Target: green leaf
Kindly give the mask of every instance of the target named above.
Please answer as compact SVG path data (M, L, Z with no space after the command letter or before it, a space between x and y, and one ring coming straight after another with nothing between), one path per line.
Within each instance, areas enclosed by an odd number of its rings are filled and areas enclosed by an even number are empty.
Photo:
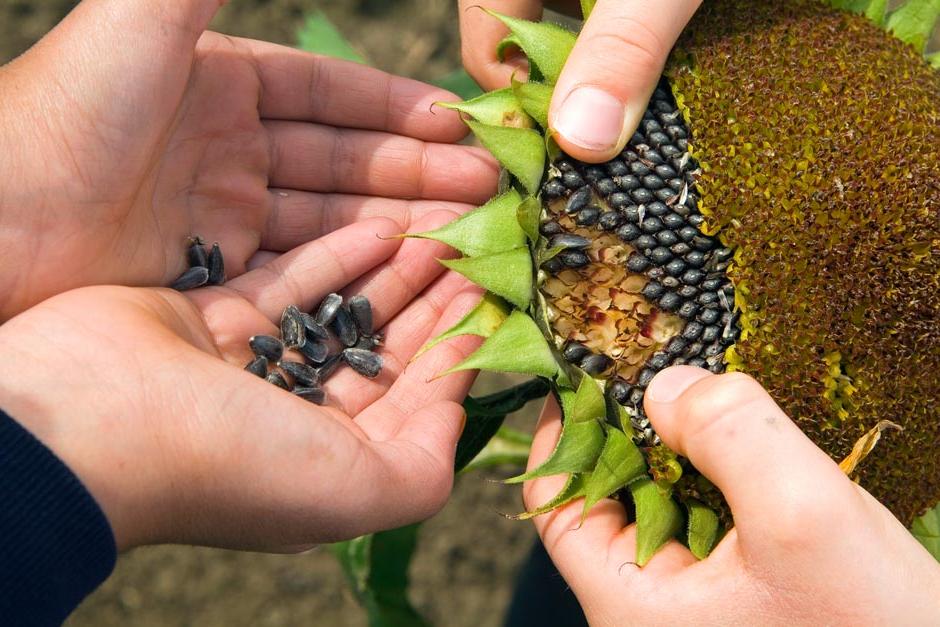
M503 466L525 467L530 452L532 441L532 435L508 427L502 426L473 460L464 468L465 472L482 469Z
M596 3L596 0L581 0L580 2L583 19L586 21L589 17Z
M464 69L458 69L436 80L432 81L434 85L452 92L465 100L471 99L480 95L484 92L480 87Z
M420 616L410 603L407 596L408 571L416 543L418 524L370 535L332 545L331 550L341 563L345 574L357 598L367 611L370 627L425 627L429 624Z
M931 54L927 55L926 59L930 65L936 69L940 70L940 50Z
M477 306L476 306L454 326L426 343L415 355L412 361L441 342L451 338L463 335L475 335L488 338L503 322L509 315L510 307L499 297L487 291Z
M520 40L515 35L511 34L502 39L497 45L496 52L497 57L500 62L505 61L506 57L506 52L509 48L514 47L521 50L522 48Z
M638 479L646 476L647 467L642 453L639 449L625 433L615 428L609 428L607 435L607 441L587 482L584 506L582 512L582 521L594 505L602 499L609 496Z
M322 11L312 10L307 16L303 25L297 33L298 46L303 50L317 54L354 61L359 63L368 64L366 60L355 49L336 27L331 22Z
M554 497L547 502L535 509L515 516L509 517L518 520L527 520L558 508L578 498L584 496L584 490L586 481L589 475L585 474L574 474L569 476L562 490Z
M682 516L678 506L668 493L664 494L654 482L648 479L641 479L631 484L630 488L636 511L637 537L637 565L644 566L661 547L678 533L682 526Z
M588 471L594 468L600 454L605 447L605 431L598 421L578 422L566 421L563 425L561 435L552 454L539 466L520 475L504 480L506 484L515 484L537 478L567 473L576 473Z
M572 422L583 422L591 420L604 421L606 414L606 405L600 382L585 374L582 378L573 400L565 413L565 420Z
M528 238L534 242L538 240L539 236L539 222L541 210L541 205L536 197L532 196L528 196L519 205L516 210L516 217L518 223Z
M520 409L531 400L544 397L549 391L549 384L541 379L533 379L522 384L479 398L467 397L463 403L467 418L466 426L458 442L455 461L455 472L461 471L481 452L493 436L499 431L504 420L507 415Z
M570 31L557 25L546 22L533 22L503 15L489 10L483 9L504 23L509 29L513 38L512 42L520 47L528 57L530 66L536 68L546 82L553 84L557 81L566 60L576 41L576 35ZM506 48L501 42L498 54Z
M431 239L445 243L468 256L479 256L509 251L526 245L526 235L518 221L516 210L523 200L515 190L511 189L492 199L480 207L433 231L405 235L409 237Z
M522 185L528 193L533 195L537 192L542 178L546 152L543 138L536 130L488 125L468 120L466 122L481 143Z
M525 309L531 300L533 287L531 258L527 247L521 247L509 251L487 255L449 260L440 260L443 265L463 275L476 284L504 298L520 309Z
M903 41L910 44L920 53L924 52L931 33L940 15L940 0L909 0L888 16L886 25L889 31Z
M559 369L555 357L535 322L523 312L517 310L512 312L508 319L484 342L482 346L460 363L443 374L464 370L479 369L503 372L512 372L552 378Z
M438 106L457 111L470 116L479 122L487 125L520 128L530 128L534 126L535 122L526 112L511 88L507 88L485 93L475 98L456 103L438 102L434 104Z
M940 562L940 503L922 516L914 520L911 530L916 539Z
M829 3L835 8L844 10L855 13L864 15L881 27L884 24L884 20L887 7L887 0L829 0Z
M690 498L685 504L688 514L688 523L687 527L688 539L688 544L691 551L698 559L703 559L708 556L717 541L719 530L719 520L717 515L713 510L702 503Z
M548 128L548 113L554 87L536 82L520 82L513 79L512 88L515 98L520 104L523 110L537 122L543 129Z

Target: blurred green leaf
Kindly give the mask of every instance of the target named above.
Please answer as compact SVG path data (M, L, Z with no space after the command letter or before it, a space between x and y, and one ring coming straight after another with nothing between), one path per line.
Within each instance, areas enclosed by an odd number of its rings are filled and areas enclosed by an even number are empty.
M930 553L940 562L940 504L939 504L914 521L911 530L916 539L921 542Z
M345 574L360 604L367 610L370 627L427 627L428 623L414 609L407 597L408 571L416 543L419 525L411 525L397 529L376 533L331 545L331 550L341 563Z
M502 426L473 460L464 468L464 472L470 472L476 470L505 466L524 467L528 459L532 441L532 436L528 434L508 427Z
M927 60L930 65L936 69L940 70L940 50L931 54L927 55Z
M308 52L368 64L366 60L352 45L326 16L322 11L312 10L308 14L303 25L297 33L298 47Z
M924 52L931 33L940 17L940 0L909 0L889 14L886 23L888 30L903 41L912 45L919 52Z
M549 384L541 379L533 379L514 387L479 398L467 397L463 403L467 416L467 423L458 443L455 462L455 472L461 471L481 452L490 440L499 430L506 416L520 409L529 401L544 397L549 391Z
M484 93L480 87L464 69L458 69L432 82L437 86L452 92L465 100L468 100L479 96Z

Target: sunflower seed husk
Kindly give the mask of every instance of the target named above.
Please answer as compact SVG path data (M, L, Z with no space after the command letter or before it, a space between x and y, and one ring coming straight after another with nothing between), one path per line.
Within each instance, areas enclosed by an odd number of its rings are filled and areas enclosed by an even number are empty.
M309 365L297 362L285 361L281 361L278 365L290 376L294 379L296 385L312 387L320 385L320 376L317 369Z
M269 335L257 335L249 338L249 346L255 355L265 357L271 362L276 362L280 360L283 354L284 348L283 342L279 339Z
M281 373L276 371L274 371L267 374L265 378L268 382L278 387L289 391L290 387L285 379Z
M321 364L326 361L328 354L328 346L321 342L313 340L308 340L299 349L306 359L316 364Z
M364 335L359 338L354 347L355 348L365 350L372 351L380 345L380 338L373 336L368 336Z
M347 347L355 346L359 336L356 324L351 315L345 308L341 308L336 311L335 317L332 323L332 328L341 342Z
M208 279L210 284L215 285L222 285L225 281L225 273L223 256L219 245L217 242L213 244L208 256Z
M258 356L245 366L245 370L259 377L264 378L266 377L268 370L268 360L263 356Z
M370 301L364 296L358 295L351 298L348 304L351 315L357 326L360 333L367 336L373 334L373 313Z
M309 387L305 386L298 386L293 388L292 393L303 399L318 405L323 405L326 401L326 396L325 391L321 388L314 386Z
M345 362L354 370L359 374L368 378L375 378L381 371L384 361L381 356L373 352L356 348L348 348L343 351L342 355Z
M208 256L204 247L201 239L197 237L193 237L187 252L187 258L191 267L208 267Z
M336 370L342 362L342 353L337 353L327 358L327 360L317 369L321 382L325 382Z
M209 279L209 272L207 268L198 266L187 270L181 275L171 284L170 288L180 291L184 291L197 288L206 285Z
M280 329L283 342L289 347L294 348L299 348L303 347L306 341L303 321L300 310L294 305L289 305L283 310L280 322Z
M315 315L315 321L322 326L326 327L333 321L341 307L343 300L339 294L331 293L324 298L319 307Z
M330 335L327 329L323 326L316 322L315 317L307 313L301 312L301 318L303 322L306 333L309 339L313 339L326 341L330 339Z

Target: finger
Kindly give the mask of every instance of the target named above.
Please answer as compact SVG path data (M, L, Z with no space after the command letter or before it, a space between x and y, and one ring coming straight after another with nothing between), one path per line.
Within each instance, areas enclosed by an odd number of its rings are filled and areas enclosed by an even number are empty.
M612 158L623 148L638 125L662 73L666 59L678 36L700 4L700 0L673 0L665 4L657 0L634 0L630 2L615 0L599 0L590 18L586 23L555 87L549 114L550 126L560 147L575 158L589 162L601 162Z
M343 129L297 122L267 121L265 125L272 143L269 185L276 187L323 192L337 192L391 197L447 200L480 204L490 197L495 190L498 172L495 162L485 151L474 147L423 142L415 139L381 132Z
M315 122L334 126L385 131L434 142L455 142L467 135L467 129L456 113L432 107L437 101L456 101L460 98L445 90L410 79L391 75L367 66L343 60L315 55L296 49L265 42L250 40L237 40L246 47L255 65L263 89L259 107L262 118Z
M443 201L415 201L343 194L323 194L283 189L271 189L271 210L261 236L261 249L273 251L286 251L328 233L363 220L380 217L388 218L396 222L401 233L409 231L414 223L432 212L447 211L459 216L472 209L473 205Z
M542 0L487 0L483 2L476 0L459 0L458 4L461 38L461 50L463 65L471 76L486 90L493 90L509 86L511 77L515 74L517 79L523 80L528 70L527 59L518 51L512 51L502 62L496 57L497 44L509 34L508 29L498 20L483 11L482 7L510 16L535 21L540 20L542 15Z
M827 517L846 510L833 503L845 495L854 496L854 490L845 490L852 484L834 462L805 436L754 379L739 373L714 375L697 368L681 366L666 369L654 378L645 395L645 408L654 428L666 444L689 459L702 473L722 490L732 510L741 540L770 537L775 529L810 529L829 528Z
M347 226L277 257L260 267L226 282L225 287L236 292L264 314L270 320L278 320L284 307L293 304L305 311L309 310L327 294L341 289L363 274L392 256L401 244L398 225L390 219L376 218Z

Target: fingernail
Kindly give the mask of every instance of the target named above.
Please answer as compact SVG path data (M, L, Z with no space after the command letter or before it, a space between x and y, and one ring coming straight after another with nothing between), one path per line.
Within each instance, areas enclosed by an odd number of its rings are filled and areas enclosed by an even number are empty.
M686 390L697 381L714 375L705 369L689 366L674 366L665 369L656 375L647 387L645 394L645 399L656 403L668 403L674 401Z
M619 143L625 127L626 109L624 103L609 93L596 87L582 86L572 90L562 103L554 119L553 129L568 141L588 150L607 151L614 149Z

